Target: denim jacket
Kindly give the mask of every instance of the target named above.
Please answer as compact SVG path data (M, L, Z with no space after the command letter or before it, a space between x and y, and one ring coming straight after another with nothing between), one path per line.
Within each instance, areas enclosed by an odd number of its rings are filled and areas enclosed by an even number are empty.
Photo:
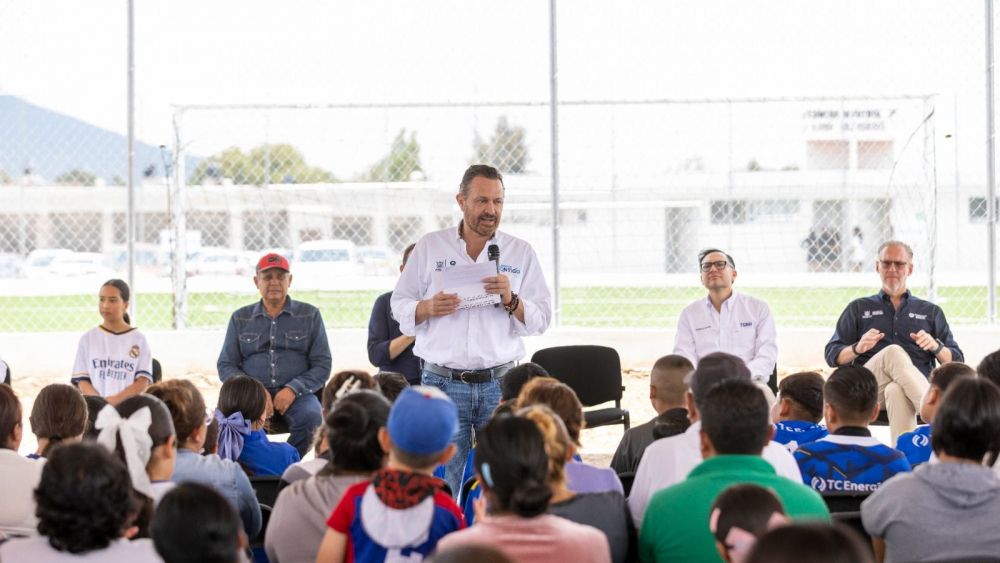
M297 397L322 389L330 374L332 361L324 325L319 311L315 306L292 300L289 296L280 315L273 319L268 316L261 301L238 309L231 317L217 366L220 378L223 382L236 375L245 374L256 379L272 390L288 386L295 391Z

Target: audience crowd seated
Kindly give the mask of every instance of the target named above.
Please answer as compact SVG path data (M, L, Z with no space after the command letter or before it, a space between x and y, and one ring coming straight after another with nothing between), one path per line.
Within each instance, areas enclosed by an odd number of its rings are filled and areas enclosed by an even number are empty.
M650 371L649 398L657 416L647 422L627 430L613 456L610 465L618 474L635 471L646 448L656 439L676 435L685 431L690 424L685 404L685 396L688 386L683 382L694 368L688 359L679 355L668 355L658 359Z
M288 443L271 442L267 437L264 429L268 412L268 392L261 382L247 376L234 376L224 382L221 388L215 417L220 424L218 455L222 458L237 461L251 475L281 475L286 468L300 459L298 451Z
M633 559L635 547L635 531L623 495L615 491L608 491L596 493L576 493L566 486L565 466L572 459L575 449L560 418L548 408L542 405L533 405L520 410L517 414L534 422L542 434L545 442L545 450L549 457L549 470L547 483L552 492L547 512L574 522L591 526L600 530L606 535L611 551L612 561L619 563Z
M751 380L750 372L743 361L732 355L717 351L702 358L688 379L689 390L686 396L687 408L692 424L684 433L671 437L660 439L648 446L640 461L628 499L628 503L636 526L641 529L644 514L651 497L658 491L683 481L702 460L701 435L702 430L701 411L705 406L707 392L712 386L729 379ZM799 482L801 474L795 460L785 447L775 442L765 441L766 445L761 455L775 470L777 474Z
M828 430L821 422L823 415L823 378L818 372L799 372L787 376L780 381L776 401L770 414L775 426L774 441L784 445L793 453L799 444L811 442L827 436Z
M937 462L924 464L911 473L890 480L862 503L861 512L864 528L872 536L878 560L896 561L973 559L977 557L996 557L1000 552L1000 535L995 524L1000 518L1000 480L991 468L1000 453L1000 389L988 380L960 376L945 392L935 415L931 439Z
M1000 385L999 350L983 359L976 370L953 360L934 369L918 412L927 424L899 437L896 450L876 441L867 426L878 413L881 379L859 363L839 366L825 381L817 372L798 372L782 380L772 409L741 358L721 352L706 354L695 367L681 356L660 357L650 373L649 396L657 417L624 433L609 469L585 463L579 458L584 408L573 390L530 362L515 366L499 381L504 401L478 434L469 465L477 484L465 518L447 484L431 473L456 453L457 406L439 388L413 386L398 372L340 371L324 386L320 403L325 422L313 435L313 459L301 462L296 448L265 436L272 392L261 381L238 373L225 378L214 413L192 381L171 378L148 387L143 376L112 394L87 394L95 379L73 377L78 386L49 384L35 396L29 419L39 447L29 456L21 457L23 407L12 387L0 383L0 561L242 562L265 555L271 562L420 560L441 561L653 561L812 562L982 559L1000 554L1000 536L993 528L1000 515ZM867 547L853 530L829 524L830 512L819 493L868 492L859 516L873 544ZM103 332L120 337L129 292L112 281L101 288ZM279 476L286 482L267 520L248 476ZM617 474L635 471L635 481L627 501Z
M419 559L428 555L433 551L442 537L465 526L461 511L445 488L445 483L431 474L435 467L448 461L457 451L451 440L458 426L457 408L450 398L437 388L416 386L405 389L392 406L385 428L379 430L379 443L388 454L387 467L377 470L372 479L363 481L348 488L327 521L327 530L316 557L316 563L331 563L345 561L367 561L398 560L404 557Z
M580 434L584 427L584 419L582 403L570 387L550 377L537 377L530 380L522 389L517 400L518 406L522 408L534 405L544 405L551 409L562 421L575 448L581 447ZM623 487L614 470L595 466L584 462L573 459L566 466L566 486L569 490L579 493L595 493L613 491L623 495Z
M874 375L865 367L858 365L837 368L828 378L823 388L825 420L830 433L817 441L799 445L794 454L801 470L803 482L820 492L838 493L845 492L861 493L874 491L884 482L898 473L910 471L910 466L903 454L873 437L867 425L878 416L878 384Z
M149 393L162 401L169 410L173 421L178 447L172 480L176 483L193 482L210 487L223 496L238 513L247 537L255 537L260 530L262 522L261 509L246 474L235 461L221 458L214 454L200 455L205 446L209 425L207 418L215 419L207 411L205 402L199 390L188 380L174 379L161 382L150 387Z
M281 491L275 504L268 527L265 543L268 556L272 563L282 561L291 562L313 560L326 530L325 522L347 489L360 482L370 480L375 472L385 465L385 455L378 441L379 430L386 426L391 404L383 397L372 390L359 390L346 395L336 402L326 418L326 437L331 460L315 476L296 481Z
M704 460L695 467L685 479L654 494L646 507L639 537L639 552L641 560L649 562L690 561L715 561L719 557L709 525L712 505L718 495L729 486L738 483L753 483L772 489L781 500L789 518L829 520L830 515L825 503L815 491L777 474L773 466L760 456L772 434L767 397L747 378L727 377L707 389L699 404L702 425L699 433L700 451ZM692 388L697 390L698 385L693 382Z
M549 563L553 561L611 562L610 551L606 536L596 529L547 513L552 494L548 482L550 463L541 431L531 420L508 415L501 415L491 420L480 433L474 461L477 475L483 485L485 502L480 503L489 507L490 514L478 514L475 526L445 536L439 541L442 549L471 544L492 545L516 561L526 563Z
M0 545L0 561L9 562L33 561L58 563L84 560L114 563L140 563L161 561L149 539L130 539L136 535L133 491L127 467L102 446L91 443L74 443L57 446L46 460L39 483L34 493L39 537L12 539Z

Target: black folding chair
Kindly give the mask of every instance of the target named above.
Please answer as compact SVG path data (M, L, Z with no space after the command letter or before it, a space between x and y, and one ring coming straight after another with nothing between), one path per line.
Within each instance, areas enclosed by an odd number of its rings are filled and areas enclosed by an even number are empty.
M162 379L162 368L160 362L156 358L152 358L152 373L153 383L159 383Z
M3 383L10 385L11 383L11 371L9 365L6 365L6 368Z
M843 524L858 533L866 545L871 546L871 539L863 526L861 516L861 504L871 493L835 492L825 492L821 494L831 514L832 519Z
M621 361L617 351L610 347L591 345L573 345L547 348L538 351L533 354L531 361L540 365L553 377L571 387L586 408L613 401L616 406L586 411L584 413L586 427L591 428L608 425L623 424L625 431L630 428L629 410L621 408L621 401L623 393Z
M261 505L266 505L273 507L277 498L280 487L280 476L272 475L262 475L260 476L250 476L249 480L258 501Z

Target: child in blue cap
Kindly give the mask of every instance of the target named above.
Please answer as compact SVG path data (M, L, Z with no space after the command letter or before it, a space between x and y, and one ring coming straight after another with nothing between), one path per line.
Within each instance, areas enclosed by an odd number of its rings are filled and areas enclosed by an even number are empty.
M372 480L359 483L349 488L327 521L328 528L317 555L317 562L337 563L358 561L373 562L406 560L417 561L427 557L436 547L438 540L447 534L465 527L462 512L444 488L444 482L431 475L435 467L448 461L455 453L456 447L451 441L457 427L457 411L453 402L440 389L424 386L414 386L404 390L393 404L386 427L379 430L379 442L389 454L387 466L376 472Z

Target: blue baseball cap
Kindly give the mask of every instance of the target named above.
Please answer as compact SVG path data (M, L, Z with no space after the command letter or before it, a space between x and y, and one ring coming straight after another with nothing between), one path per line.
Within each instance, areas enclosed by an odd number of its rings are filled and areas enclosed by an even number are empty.
M392 443L403 452L414 455L426 455L443 451L451 442L458 425L457 408L451 399L438 388L427 386L413 386L407 388L399 395L391 408L387 424L387 430Z

